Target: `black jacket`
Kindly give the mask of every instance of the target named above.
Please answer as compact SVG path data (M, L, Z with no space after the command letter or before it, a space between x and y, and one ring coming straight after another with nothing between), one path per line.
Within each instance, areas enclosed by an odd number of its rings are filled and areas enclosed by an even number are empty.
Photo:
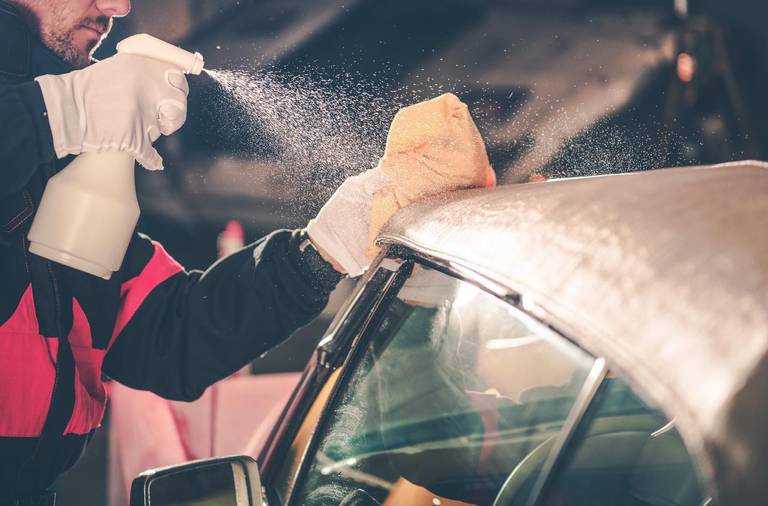
M26 236L47 179L70 160L56 160L41 91L33 79L37 75L65 73L71 70L33 36L14 8L0 1L0 252L0 500L42 493L62 472L73 465L101 421L106 402L103 374L133 388L151 391L169 399L194 400L208 385L227 376L275 345L320 313L340 276L310 248L298 249L303 237L299 231L278 231L215 264L205 272L185 271L158 243L136 233L120 270L108 281L53 263L29 253Z

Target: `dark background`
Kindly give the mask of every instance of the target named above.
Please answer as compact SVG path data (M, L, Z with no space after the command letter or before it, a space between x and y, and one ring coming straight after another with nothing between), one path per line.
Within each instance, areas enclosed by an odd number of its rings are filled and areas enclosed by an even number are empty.
M317 1L133 0L133 14L116 22L114 32L97 56L107 56L121 37L143 31L202 53L210 69L241 69L254 75L272 69L290 81L292 75L315 80L325 90L363 88L387 98L378 119L383 133L398 106L451 90L468 103L487 142L492 164L502 182L523 181L532 171L558 177L713 163L749 158L767 158L768 136L765 89L768 76L768 35L763 25L768 16L768 3L757 0L613 0L435 0L401 1L383 0ZM222 107L217 88L204 78L190 76L190 118L180 133L161 142L167 169L164 173L138 172L142 216L141 229L161 240L188 267L205 268L215 256L215 237L228 218L241 220L251 240L278 227L302 226L353 168L341 167L336 177L312 178L312 159L303 160L299 173L292 173L247 132L255 121L232 108ZM692 83L682 83L677 76L675 62L680 51L693 55L698 65ZM376 162L375 156L356 170L364 170ZM674 12L689 3L687 16ZM370 142L381 145L382 135Z

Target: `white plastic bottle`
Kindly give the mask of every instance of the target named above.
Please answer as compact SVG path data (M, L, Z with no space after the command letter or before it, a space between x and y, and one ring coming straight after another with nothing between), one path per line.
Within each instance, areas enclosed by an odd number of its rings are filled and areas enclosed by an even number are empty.
M106 279L120 268L140 213L136 196L134 170L135 161L131 155L124 152L84 153L75 158L68 166L48 181L29 233L30 252L81 271ZM118 52L150 57L176 65L185 73L200 74L204 64L202 56L198 53L192 53L145 34L128 37L118 44Z

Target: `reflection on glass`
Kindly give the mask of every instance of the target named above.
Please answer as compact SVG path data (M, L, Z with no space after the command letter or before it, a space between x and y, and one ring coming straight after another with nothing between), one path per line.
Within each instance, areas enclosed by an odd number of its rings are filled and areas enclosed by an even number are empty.
M247 483L244 471L239 464L225 462L181 470L173 474L163 475L153 478L149 485L149 503L153 506L231 506L248 505Z
M525 456L541 445L552 445L594 361L582 352L500 300L474 286L432 270L417 268L375 326L364 354L341 391L340 402L333 409L332 420L321 435L320 445L305 481L299 484L296 503L309 506L349 504L372 505L436 505L491 504L510 473Z
M581 430L571 445L565 460L547 493L543 504L551 506L715 506L703 488L694 463L673 423L661 413L642 402L622 380L614 378L606 380L589 412Z

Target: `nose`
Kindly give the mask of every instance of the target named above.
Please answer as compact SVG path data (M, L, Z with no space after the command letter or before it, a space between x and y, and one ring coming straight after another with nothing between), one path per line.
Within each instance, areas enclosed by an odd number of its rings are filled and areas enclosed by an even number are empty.
M130 0L96 0L96 6L105 16L112 17L121 17L125 16L130 12L131 8Z

